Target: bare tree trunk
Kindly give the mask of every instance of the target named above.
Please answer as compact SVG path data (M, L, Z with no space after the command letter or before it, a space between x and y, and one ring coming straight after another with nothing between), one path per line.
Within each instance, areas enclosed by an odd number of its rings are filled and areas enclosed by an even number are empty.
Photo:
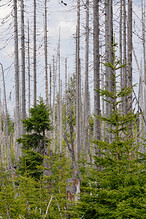
M58 72L59 76L58 81L58 136L59 150L61 153L62 149L62 131L61 133L62 127L62 123L61 119L62 115L61 108L61 78L60 63L60 28L59 30L59 35L58 50Z
M52 76L51 63L50 66L50 107L51 109L51 105L52 99L51 100L52 94Z
M106 55L105 59L106 63L108 62L113 63L112 45L113 43L113 1L111 0L105 0L105 40L106 46L105 51ZM108 67L105 68L106 73L105 78L106 89L111 92L113 91L114 84L113 79L113 70ZM111 105L110 103L106 102L106 114L108 117L112 110ZM109 142L111 138L111 136L107 130L106 137ZM108 129L109 127L107 126L106 128Z
M101 88L103 91L105 89L105 85L104 80L105 82L105 75L104 77L105 72L103 72L103 69L101 64ZM105 125L104 121L102 121L102 125L101 134L102 140L105 140ZM104 96L102 96L102 114L103 118L105 115L105 105ZM101 52L101 62L102 64L102 50Z
M143 54L144 70L144 115L146 121L146 109L145 111L146 107L146 49L145 34L145 0L143 3L143 0L141 0L141 4L142 18L142 30L143 46ZM144 125L144 132L146 136L146 125Z
M132 0L128 0L128 86L129 88L132 87ZM131 112L132 110L132 92L128 97L128 112Z
M68 89L67 84L68 77L67 76L67 72L68 74L67 69L67 57L65 60L65 90L66 98L65 102L66 100L65 109L66 107L65 113L66 111L65 118L66 118L65 123L65 129L67 126L67 119L68 105L68 97L67 99L68 95L67 90Z
M96 117L100 115L100 96L98 91L96 90L100 88L100 64L99 45L99 0L94 0L93 3L93 45L94 51L93 49L94 59L94 114L96 115L94 121L94 139L96 140L100 140L101 136L101 133L100 120ZM100 151L98 151L98 156L100 156Z
M77 131L76 136L77 134L76 141L76 155L77 159L79 158L81 151L81 106L81 80L80 63L80 0L78 0L77 3L77 24L76 41L76 127Z
M123 58L122 51L123 53L122 38L122 31L123 21L122 23L123 18L122 1L124 0L120 0L120 19L119 34L120 48L120 59L123 64ZM121 68L120 71L120 85L122 89L124 87L123 82L123 68ZM122 96L121 100L122 102L121 107L122 113L124 111L124 107L123 102L124 102L124 98Z
M89 140L89 81L88 77L89 67L89 0L86 0L86 35L85 40L86 44L85 53L85 93L84 110L84 124L85 122L84 127L85 125L84 130L85 128L84 134L85 144L84 142L85 146L85 153L87 157L88 157L90 153Z
M6 119L5 124L6 122L5 126L6 124L6 142L8 157L7 156L8 164L8 168L12 176L12 180L13 178L13 172L11 156L10 151L10 145L8 135L8 112L7 108L6 93L5 83L4 72L3 66L0 62L2 73L3 86L4 92L4 103L5 109ZM15 189L14 179L13 182L13 188Z
M0 91L0 169L2 167L3 159L3 154L2 141L2 111L1 107L2 109L1 98L1 88Z
M56 126L55 119L55 90L56 82L55 84L56 80L56 75L55 68L55 64L54 55L53 57L53 151L55 151L55 130Z
M17 0L13 0L14 19L14 54L15 58L14 56L15 76L15 123L15 137L16 139L19 138L20 131L20 118L19 101L19 65L18 48L18 26L17 19L18 21L17 14ZM17 161L19 159L20 151L19 147L20 147L16 141L16 157Z
M33 62L34 68L34 105L36 105L37 95L37 87L36 82L37 84L36 75L36 0L34 0L34 34L33 32L34 36L33 35L34 39L33 37L34 45L33 51L34 53L33 61L34 63Z
M30 103L31 105L30 100L30 42L29 29L29 20L28 22L28 104L29 116L30 118Z
M24 2L25 1L21 0L21 63L22 79L22 120L24 120L26 116L26 105L25 90L25 41L24 26ZM23 125L22 126L22 134L25 134L25 131Z
M124 55L123 59L124 58L123 64L127 65L125 64L127 64L127 45L126 30L126 4L125 0L123 0L123 54L124 52L123 57ZM127 87L128 83L127 85L127 67L125 67L123 70L123 86L126 87ZM127 107L128 109L127 104L127 97L124 97L124 114L127 114Z
M60 82L60 152L62 152L62 79Z
M45 75L46 89L46 104L49 105L49 101L48 99L49 95L48 90L48 58L47 60L48 56L48 49L47 45L48 47L47 38L47 0L45 0L45 20L44 35L44 45L45 59Z

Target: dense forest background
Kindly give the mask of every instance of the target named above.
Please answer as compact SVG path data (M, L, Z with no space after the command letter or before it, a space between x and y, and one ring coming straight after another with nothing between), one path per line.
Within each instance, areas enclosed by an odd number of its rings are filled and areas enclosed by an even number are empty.
M31 1L25 0L1 0L0 5L0 65L1 71L0 94L0 218L113 218L145 218L145 173L144 169L145 161L146 104L146 47L145 36L146 6L145 0L95 0L59 1L35 0Z

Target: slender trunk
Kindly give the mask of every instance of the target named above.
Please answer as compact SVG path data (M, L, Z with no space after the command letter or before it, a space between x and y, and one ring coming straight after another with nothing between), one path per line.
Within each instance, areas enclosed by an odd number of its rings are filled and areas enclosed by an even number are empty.
M77 134L76 141L76 157L79 158L81 151L81 80L80 63L80 0L78 0L77 3L77 23L76 40L76 127L77 131L76 136Z
M86 156L89 156L90 152L89 143L89 81L88 77L89 67L89 0L86 0L86 33L85 40L86 44L85 55L85 93L84 110L84 121L85 125L84 123L85 129L84 133L85 145L85 152Z
M142 40L143 44L143 54L144 70L144 115L146 121L146 109L145 111L146 107L146 50L145 35L145 0L143 3L143 0L141 0L141 4L142 18L142 34L143 42ZM146 125L144 125L144 133L146 133Z
M122 29L123 21L122 23L123 18L122 1L124 0L120 0L120 19L119 34L120 48L120 59L123 64L123 58L122 51L123 53L122 38ZM123 68L121 68L120 71L120 85L122 89L124 87L123 82ZM124 107L122 102L121 108L122 112L124 111ZM121 101L124 102L124 98L122 96Z
M67 85L67 79L68 81L67 76L67 57L65 60L65 90L66 98L65 102L66 100L65 109L66 107L65 111L66 115L65 113L65 119L66 117L65 122L65 129L67 126L67 119L68 105L68 100L67 96L68 98L67 88L68 90Z
M60 108L59 106L60 110L60 152L62 152L62 79L60 82Z
M55 151L55 127L56 129L55 125L56 127L55 118L55 90L56 82L55 84L56 80L56 76L55 67L54 55L53 58L53 151Z
M100 140L101 134L100 120L96 117L100 115L100 96L98 91L96 90L100 88L100 64L99 45L99 1L94 0L93 3L93 37L93 41L94 47L93 45L94 51L93 49L94 61L94 113L96 116L95 115L94 126L94 139L96 140ZM98 151L98 156L100 156L100 151Z
M29 20L28 23L28 104L29 116L30 118L30 42L29 29Z
M132 87L132 0L128 0L128 86L129 88ZM128 112L131 112L132 110L132 92L128 97Z
M0 169L2 167L3 159L3 155L2 142L2 112L1 114L2 111L1 106L2 108L1 99L1 88L0 91Z
M58 72L59 76L58 81L58 136L59 150L61 153L62 149L62 134L61 129L62 131L62 127L61 114L62 116L61 107L61 78L60 63L60 28L59 30L59 35L58 50Z
M7 108L6 93L5 83L4 72L3 66L0 62L2 73L3 88L4 92L4 103L5 109L6 119L5 123L6 129L6 145L7 149L6 149L8 154L8 158L7 156L8 162L8 168L11 174L12 178L13 187L15 190L15 185L14 181L13 170L11 157L10 150L10 144L8 134L8 112Z
M19 138L20 131L20 117L19 100L19 65L18 48L18 28L17 7L17 0L13 0L14 19L14 56L15 78L15 137L16 139ZM16 158L18 161L20 152L19 146L20 147L16 141Z
M45 0L45 20L44 35L44 45L45 59L45 75L46 89L46 104L49 105L49 101L48 99L49 95L48 90L48 58L47 60L48 56L48 50L47 45L48 47L47 36L47 0Z
M21 0L21 63L22 79L22 120L24 120L26 116L26 107L25 92L25 41L24 26L24 2L25 1ZM23 125L22 126L22 134L25 134L25 131Z
M51 63L50 66L50 109L51 107L51 103L52 99L51 101L52 91L52 76Z
M123 0L123 57L124 61L123 59L123 64L127 65L127 45L126 30L126 4L125 0ZM126 66L123 70L123 86L126 87L127 87L128 83L127 85L127 68ZM124 97L124 114L127 114L127 97Z
M34 47L33 50L34 55L33 58L33 63L34 67L33 65L34 69L34 105L36 105L37 95L37 87L36 82L37 84L36 75L36 0L34 0L34 31L33 35L34 33L33 38Z
M108 62L113 63L113 53L112 49L113 39L113 1L111 0L105 0L105 41L106 45L105 52L106 55L105 60L106 64ZM107 67L106 66L105 71L106 71L105 78L106 89L111 92L113 92L114 86L113 76L113 72L111 68ZM106 114L108 117L112 110L112 104L106 102ZM112 134L107 133L109 132L107 131L106 136L106 137L109 142L112 136L110 135ZM109 127L107 125L107 130L108 130ZM110 98L109 101L111 101Z

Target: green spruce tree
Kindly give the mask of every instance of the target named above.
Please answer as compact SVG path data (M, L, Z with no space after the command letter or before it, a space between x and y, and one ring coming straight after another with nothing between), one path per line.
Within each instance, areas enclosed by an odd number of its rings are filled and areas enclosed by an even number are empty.
M118 60L115 54L117 45L115 43L112 45L113 53L113 63L106 63L105 66L111 68L113 73L112 84L112 90L110 93L106 88L103 90L97 90L101 95L105 97L105 101L108 101L112 105L112 110L108 116L99 118L107 124L108 130L112 137L111 142L104 140L98 140L94 142L96 145L96 149L101 151L101 156L95 156L94 158L95 162L92 169L89 173L89 177L82 183L81 190L81 199L78 205L77 210L80 216L87 219L91 218L94 219L101 218L106 219L110 218L114 219L138 218L136 219L146 218L145 203L145 191L144 187L145 183L144 160L144 155L139 153L138 151L140 144L136 140L134 133L134 126L139 115L135 114L131 111L126 116L121 110L122 98L127 96L133 91L133 87L129 88L125 87L121 88L118 81L118 70L126 66L122 65L120 60Z

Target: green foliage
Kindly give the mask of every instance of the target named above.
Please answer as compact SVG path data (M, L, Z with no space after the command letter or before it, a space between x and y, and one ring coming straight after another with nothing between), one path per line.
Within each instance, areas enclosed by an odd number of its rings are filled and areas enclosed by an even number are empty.
M9 113L8 112L7 118L8 116L8 133L11 134L14 132L14 122L11 117ZM1 121L2 131L4 131L4 120L6 119L6 115L2 113L1 117Z
M45 105L42 99L40 99L39 103L34 106L34 107L30 109L30 118L23 120L23 124L27 132L29 132L33 131L40 134L47 130L50 130L51 128L51 123L49 118L50 114L50 110L48 108L46 104Z
M35 149L37 148L39 152L42 152L44 146L43 146L42 142L45 136L45 131L48 131L52 129L52 127L50 119L50 111L47 106L47 104L46 106L41 98L40 100L30 111L30 118L27 118L22 121L25 129L27 132L28 133L22 136L24 137L17 139L18 143L22 143L22 147L25 149Z
M20 158L18 171L18 175L20 172L23 177L26 173L26 171L28 175L38 180L39 180L41 176L42 178L43 170L43 156L36 152L32 150L23 150L24 155Z
M136 140L133 134L132 135L134 125L139 115L129 112L126 116L120 111L121 97L129 95L130 92L132 92L132 88L128 88L120 89L117 84L116 70L123 67L118 60L116 62L115 51L115 45L113 45L114 54L113 59L114 60L112 64L108 63L107 66L113 69L113 91L101 90L99 91L101 95L104 95L106 101L110 103L112 107L112 111L107 117L98 117L108 125L108 131L112 137L110 142L105 140L101 141L94 141L96 148L101 151L101 157L95 156L94 158L95 162L89 173L88 177L82 182L81 191L82 189L81 199L77 207L78 212L80 217L85 218L108 218L116 219L135 218L146 218L145 205L145 183L144 160L144 155L138 152L140 144Z
M32 219L37 218L50 218L52 219L61 218L61 213L65 218L65 209L67 204L66 195L66 180L71 177L71 170L70 172L71 161L66 157L64 153L58 154L51 154L53 155L47 158L49 164L51 173L50 176L45 176L39 175L35 176L35 170L37 170L37 175L39 170L43 170L43 166L39 164L43 161L39 161L39 159L42 159L42 156L32 151L26 152L26 154L23 158L21 162L25 163L21 166L22 170L14 174L14 178L12 181L12 178L9 173L1 169L0 172L0 216L3 218L28 218ZM53 197L46 216L45 216L48 205L51 199ZM15 189L13 186L13 181L14 179L15 185ZM32 161L29 159L33 159Z

